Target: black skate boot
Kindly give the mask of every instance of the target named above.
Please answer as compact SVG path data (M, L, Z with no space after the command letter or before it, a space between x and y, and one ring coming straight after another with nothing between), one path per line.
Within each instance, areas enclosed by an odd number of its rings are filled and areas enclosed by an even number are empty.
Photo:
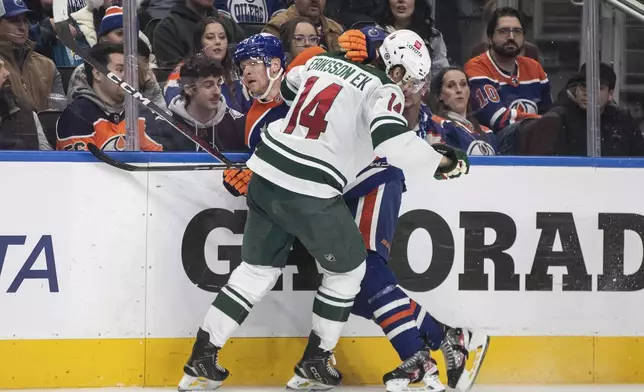
M218 354L221 349L210 342L208 333L200 328L197 335L197 338L193 346L192 353L188 361L184 366L184 375L179 384L178 391L182 392L189 391L213 391L220 387L223 381L229 376L229 372L218 364Z
M470 390L476 380L489 345L490 337L484 334L477 333L459 328L453 328L449 327L445 333L445 337L440 348L444 356L447 369L448 382L448 386L461 392L466 392ZM466 369L466 363L471 354L475 360L470 370Z
M424 348L407 359L395 369L383 376L383 382L388 392L408 392L412 391L425 392L441 392L445 391L444 385L440 382L438 369L435 362L430 356L429 348ZM417 383L422 382L425 386L413 387L409 387L409 384Z
M331 351L325 351L319 348L320 338L313 332L311 332L308 343L303 356L294 369L295 375L288 381L286 389L293 391L322 391L331 389L340 384L342 380L342 376L335 367L335 359Z

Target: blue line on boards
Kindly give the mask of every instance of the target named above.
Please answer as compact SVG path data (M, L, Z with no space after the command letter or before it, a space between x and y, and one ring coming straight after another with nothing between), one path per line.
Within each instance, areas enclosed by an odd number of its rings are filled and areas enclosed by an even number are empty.
M523 156L497 156L493 157L477 156L471 156L470 161L473 166L528 166L557 167L590 167L613 168L644 168L644 158L599 158L577 157L545 157ZM108 152L113 158L129 163L217 163L216 159L205 153L143 152ZM0 162L88 162L99 163L97 159L88 152L70 151L0 151ZM225 156L235 162L244 162L250 154L245 153L226 153Z

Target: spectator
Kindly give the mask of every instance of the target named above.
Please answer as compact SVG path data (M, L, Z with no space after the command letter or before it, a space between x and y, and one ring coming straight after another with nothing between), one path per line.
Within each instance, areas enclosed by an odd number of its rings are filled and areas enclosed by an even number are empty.
M87 5L80 10L70 15L79 27L88 44L91 46L95 45L101 38L100 27L104 20L111 20L110 16L120 20L120 26L110 30L114 30L113 34L117 34L121 37L120 42L122 42L123 28L122 20L123 16L123 11L121 5L123 0L101 0L87 0ZM152 50L152 46L148 37L143 32L139 31L138 34L140 39ZM151 58L152 67L156 68L156 59L152 53ZM107 19L105 18L107 10L112 7L118 7L117 9L112 8L110 14Z
M86 78L90 87L80 87L75 89L72 94L73 101L62 114L56 126L57 150L87 150L87 143L93 143L102 150L124 150L126 143L126 134L124 112L124 93L122 89L89 64L85 63ZM89 55L99 64L105 65L113 73L121 78L124 78L124 58L122 45L104 42L100 42L90 49ZM146 126L155 127L152 114L144 110L141 114L149 118L138 118L139 143L142 151L161 151L163 147L150 139L146 133Z
M279 37L282 26L288 21L297 17L305 17L316 27L318 35L321 38L320 45L329 51L340 51L341 49L338 43L338 39L343 31L343 27L339 24L323 15L326 3L326 0L295 0L294 4L284 12L280 13L271 19L262 31L273 35Z
M495 134L487 127L480 125L469 109L470 90L468 77L460 67L446 67L433 77L430 88L430 108L433 113L432 120L441 126L433 128L435 132L427 135L427 139L432 143L438 142L450 145L467 152L468 155L495 155L498 150L498 145Z
M482 31L482 41L473 46L470 59L484 53L490 49L490 44L488 41L487 30ZM519 55L531 58L538 62L540 62L538 46L526 41ZM487 25L492 16L495 9L497 9L497 0L488 0L483 9L482 18L484 25Z
M151 68L150 61L151 55L149 46L139 37L137 45L137 50L140 56L138 82L139 80L139 89L145 97L149 98L157 105L166 109L166 104L161 89ZM123 32L123 12L121 7L113 6L107 9L103 20L99 28L99 32L98 36L99 42L108 42L118 44L122 44L124 39ZM86 77L85 66L82 64L75 69L70 78L67 96L70 102L72 99L72 92L79 87L89 87Z
M47 96L51 93L58 93L64 95L61 77L55 67L53 61L35 52L35 43L28 39L28 22L26 14L30 12L22 0L2 0L3 7L0 11L0 59L4 60L4 65L10 74L11 86L16 97L31 110L36 111L48 109Z
M71 18L75 21L90 46L94 45L98 42L97 33L101 22L105 14L106 9L114 5L120 6L123 2L120 0L87 0L85 6L79 10L70 14Z
M4 67L4 62L0 59L0 150L52 150L52 146L48 143L40 122L35 112L18 101L11 88L10 72Z
M222 151L247 151L244 140L244 130L245 116L238 112L227 107L221 93L226 71L219 62L202 54L197 54L181 67L179 83L182 89L181 94L173 99L169 106L175 120L180 123L213 146ZM164 151L199 151L200 147L166 124L162 124L155 133L150 133L151 137L163 145Z
M229 17L243 28L247 25L264 25L277 14L286 10L286 2L283 0L268 0L264 1L246 0L215 0L215 6L219 13Z
M497 132L504 130L501 139L516 130L516 126L505 130L504 128L515 125L528 118L539 118L539 113L545 113L552 104L549 80L541 65L535 60L519 55L524 47L524 33L522 17L519 11L510 7L503 7L494 11L488 23L487 32L490 50L468 61L465 67L472 91L470 102L479 122Z
M206 17L199 22L194 32L192 47L195 52L191 57L198 53L202 53L212 59L221 63L225 71L224 78L224 85L221 86L222 94L228 107L245 114L251 106L251 100L243 96L241 82L237 76L235 68L232 60L232 56L227 49L230 38L230 33L218 18ZM180 94L181 88L178 82L180 75L180 70L183 65L182 61L173 71L169 76L164 88L164 97L167 104L169 105L173 98Z
M449 62L447 58L447 50L442 35L438 30L434 28L434 21L432 17L431 5L425 0L389 0L382 3L381 9L376 12L376 20L378 25L390 33L402 29L407 29L415 32L424 39L432 60L431 71L432 75L445 67L449 66Z
M193 46L193 39L196 28L201 19L209 16L218 20L230 34L229 44L238 42L243 39L244 34L240 27L229 18L218 16L213 7L213 0L185 0L174 5L167 16L155 27L154 34L153 47L160 67L174 67L181 61L192 53L196 52Z
M143 0L138 11L137 19L141 30L149 39L153 48L154 46L154 31L159 22L168 14L170 10L175 4L177 0Z
M303 17L296 17L283 24L280 33L280 39L284 53L286 54L287 64L300 53L307 48L314 46L319 46L320 38L314 25L307 19Z
M616 74L608 64L600 63L600 84L599 103L601 110L600 122L601 126L601 156L644 156L644 139L636 123L627 110L619 107L613 102L613 95L616 84ZM584 64L578 74L569 81L566 87L559 95L552 112L557 113L560 123L556 129L561 129L562 145L559 155L566 155L587 156L587 127L586 116L587 104L586 81L586 65Z
M54 29L52 0L37 0L37 1L26 2L34 12L34 15L29 17L31 25L29 35L30 39L36 43L35 51L53 60L57 67L75 67L83 62L82 58L73 52L60 42ZM78 26L75 22L69 27L72 35L80 46L89 46L86 40L80 31ZM73 8L80 5L76 2L68 2L68 7L70 12L75 12L79 8Z
M46 17L30 28L30 38L35 41L36 45L35 50L39 53L53 60L57 67L74 67L83 63L82 58L73 52L62 43L58 39L50 18ZM89 45L79 29L78 25L72 20L73 24L69 26L72 34L78 45L82 47L89 47Z

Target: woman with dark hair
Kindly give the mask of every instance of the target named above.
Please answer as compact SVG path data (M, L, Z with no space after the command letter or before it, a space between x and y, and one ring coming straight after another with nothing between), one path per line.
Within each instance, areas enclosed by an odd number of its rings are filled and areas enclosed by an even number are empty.
M211 17L205 17L197 25L193 38L193 51L196 53L191 53L190 58L196 54L200 53L211 59L215 60L221 63L224 69L224 85L221 86L221 92L228 107L238 112L245 113L249 110L252 102L243 96L241 85L240 81L236 74L232 58L228 50L228 45L231 40L231 33L217 18ZM184 62L180 62L169 76L164 89L164 97L168 105L181 91L178 81L180 76L180 70Z
M316 27L307 18L301 17L296 17L283 24L280 31L280 42L281 40L283 50L286 55L287 64L300 53L306 49L315 46L319 46L320 42L320 36L318 35Z
M441 69L450 65L447 56L447 49L442 35L434 26L431 7L426 0L388 0L382 4L381 8L376 12L376 20L378 24L389 33L393 33L397 30L406 29L413 31L423 38L428 49L432 60L431 73L433 75Z
M479 124L469 110L470 87L468 77L460 67L446 67L441 70L433 77L430 87L429 98L433 121L442 126L433 128L426 138L430 143L440 142L466 151L468 155L496 155L498 150L498 142L493 132L488 128Z

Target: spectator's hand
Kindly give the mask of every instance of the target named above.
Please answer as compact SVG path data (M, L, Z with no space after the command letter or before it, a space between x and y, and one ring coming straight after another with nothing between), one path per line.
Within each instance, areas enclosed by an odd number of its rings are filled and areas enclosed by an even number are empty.
M234 196L239 196L246 195L248 188L248 184L252 176L252 171L249 169L229 169L223 171L223 183L226 189Z
M75 27L71 24L68 25L71 34L74 39L77 35L77 31ZM52 28L55 28L55 23L54 18L49 18Z
M10 88L11 84L10 79L10 73L6 67L5 69L4 61L0 59L0 88Z
M206 57L211 59L215 58L215 54L214 50L215 48L214 44L206 46L202 49L202 52Z
M465 175L469 173L469 159L467 155L464 151L452 147L446 144L436 143L431 145L437 152L445 156L450 162L446 165L439 168L434 177L439 180L458 178L462 175Z
M345 58L351 61L360 63L370 58L369 57L369 52L367 47L368 43L366 36L359 30L354 29L345 31L339 38L338 41L341 48L345 53Z

